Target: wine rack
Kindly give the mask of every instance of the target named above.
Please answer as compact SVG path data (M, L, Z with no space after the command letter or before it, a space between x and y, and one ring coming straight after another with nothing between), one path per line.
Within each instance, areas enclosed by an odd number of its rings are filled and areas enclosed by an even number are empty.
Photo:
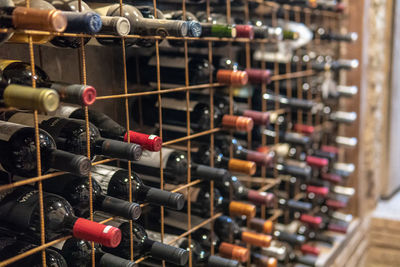
M191 150L192 140L201 136L210 136L210 166L214 167L214 135L219 133L223 130L214 126L214 93L227 85L215 82L211 68L209 75L209 83L197 85L190 84L189 79L188 55L191 48L190 41L199 41L207 43L208 47L202 49L207 50L209 64L213 63L214 48L213 44L217 42L227 43L226 56L233 57L232 45L235 43L244 49L245 68L252 68L254 64L252 57L252 49L258 49L264 52L267 45L273 41L265 39L233 38L201 37L170 37L129 35L124 37L100 34L91 35L81 34L44 32L32 30L18 30L29 38L28 46L33 75L35 63L39 60L35 57L32 36L39 35L50 35L82 38L81 46L78 50L80 65L81 84L87 84L87 63L86 48L83 44L83 37L121 38L120 48L122 53L123 85L119 93L97 96L96 101L123 101L125 114L120 114L124 118L129 140L129 129L135 128L131 124L129 105L129 98L153 95L157 95L159 112L154 115L159 117L160 136L162 139L162 109L161 98L170 93L186 92L186 120L187 132L185 137L163 142L163 146L167 147L179 143L186 142L188 162L191 161ZM158 78L156 88L152 91L145 91L128 86L127 55L125 41L130 38L155 39L155 50L157 61L157 71L154 75ZM260 19L266 13L272 14L272 26L278 26L276 13L279 7L283 7L285 21L289 21L289 13L294 14L295 20L309 26L313 23L320 25L324 28L339 31L345 18L342 13L285 5L279 5L274 2L258 0L244 0L242 11L234 13L243 15L245 22L250 21L249 3L258 3L257 13ZM42 253L43 266L46 266L45 249L72 236L68 236L52 241L45 240L46 225L44 221L42 180L51 179L65 173L59 172L42 175L40 156L38 119L38 111L35 111L32 118L35 124L36 134L38 176L9 184L0 186L0 192L15 187L37 182L40 198L41 245L35 248L1 262L0 266L6 266L34 253ZM185 71L184 86L164 89L160 80L160 47L159 41L163 39L184 41L183 51ZM307 62L307 70L302 70L300 59L298 60L295 73L291 71L291 63L287 63L286 72L280 72L279 64L275 62L270 84L262 82L260 99L267 93L267 88L272 89L275 94L280 94L280 82L295 80L297 85L297 93L292 95L291 82L287 82L287 97L303 98L302 83L306 82L311 83L311 78L318 73L312 69L311 62ZM209 89L210 115L210 129L192 135L190 128L190 95L191 91ZM247 186L257 185L259 192L277 192L281 179L276 170L273 177L267 177L265 167L261 168L261 177L238 177ZM223 214L214 212L213 202L211 201L209 218L204 220L199 224L194 225L191 220L191 204L188 200L187 209L188 218L187 225L188 230L177 238L187 237L190 243L191 233L208 224L213 221ZM330 51L333 58L340 56L340 44L322 40L317 38L306 45L305 52L309 54L315 46L323 47L325 51ZM265 207L261 207L261 218L274 221L282 216L288 220L287 212L278 208L278 203L275 203L273 210ZM199 179L192 179L190 167L188 168L186 184L174 189L173 192L184 192L189 196L193 185L209 182ZM312 112L299 111L297 115L297 122L312 125ZM209 18L212 8L211 0L206 0L204 4L197 5L204 10ZM90 219L93 220L92 178L89 174L90 202ZM231 0L227 0L225 10L228 24L232 16ZM87 138L89 140L89 126L88 111L89 107L85 107L85 115ZM233 88L230 88L228 96L230 101L230 114L233 114ZM322 128L325 122L325 118L316 116L316 128ZM312 92L308 89L307 100L321 101L321 94L314 98ZM161 241L164 233L164 209L161 207ZM91 163L96 165L118 160L116 159L103 159ZM283 113L287 112L276 101L274 110ZM128 168L129 176L135 169L135 162L129 162ZM160 165L160 173L161 189L163 189L164 181L163 169ZM248 132L247 137L248 148L252 149L252 136ZM181 7L184 17L187 10L187 2L183 0ZM261 111L267 112L267 101L262 101ZM210 181L210 188L211 199L213 199L214 182ZM296 187L297 194L295 199L302 196L298 183ZM266 61L260 60L260 69L266 69ZM131 232L131 260L133 260L133 241ZM267 141L264 135L261 140L261 145L266 145ZM248 105L251 110L251 96L248 96ZM275 135L275 144L279 143L279 135ZM87 148L89 159L91 154L89 142ZM157 10L157 1L153 0L154 10ZM301 58L300 48L294 54ZM275 132L279 132L279 125L275 123ZM136 263L144 261L147 257L141 257ZM92 260L94 266L95 259L93 246ZM290 113L287 114L289 122L293 119ZM118 2L123 11L123 0ZM112 217L101 222L106 223L114 218ZM0 29L2 33L13 30ZM33 88L37 82L32 78ZM31 0L26 0L28 8ZM130 201L132 201L131 191L129 193ZM250 259L246 266L251 266ZM63 53L63 49L59 49L59 53ZM129 180L131 190L132 181ZM215 248L211 247L212 254Z

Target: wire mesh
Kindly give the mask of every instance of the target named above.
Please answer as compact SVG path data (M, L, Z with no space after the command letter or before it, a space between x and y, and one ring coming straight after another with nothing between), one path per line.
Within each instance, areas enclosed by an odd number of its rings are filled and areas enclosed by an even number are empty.
M212 70L210 69L208 84L190 85L188 61L189 41L200 41L207 42L209 64L213 65L213 43L218 42L228 42L228 55L232 56L232 41L245 46L245 62L246 68L252 68L251 48L257 48L265 52L265 45L271 42L270 40L253 40L246 38L227 38L205 37L200 38L190 37L170 37L130 35L122 37L100 34L95 35L47 32L31 30L20 30L0 29L0 32L17 32L27 34L29 38L28 46L32 71L32 86L36 88L36 81L34 77L35 65L34 46L31 36L38 35L81 37L81 46L77 52L79 54L81 81L85 85L87 81L85 48L83 38L94 37L121 38L121 53L123 65L123 89L121 93L98 96L95 100L113 100L124 99L125 121L129 142L130 117L129 98L151 95L158 95L159 136L163 138L162 96L176 92L186 92L186 136L163 142L163 146L165 146L186 141L188 162L191 162L191 140L203 136L210 135L210 166L214 167L214 135L222 131L222 128L215 128L214 119L214 98L215 90L227 85L214 82ZM126 51L125 40L133 38L155 39L156 67L157 84L155 90L151 91L135 90L135 93L129 93L127 77ZM66 172L58 172L42 175L39 138L38 111L34 111L33 118L35 129L38 173L36 177L0 186L0 191L32 183L38 182L40 207L41 245L4 261L0 262L0 266L5 266L35 253L42 252L43 267L46 267L46 254L45 249L59 242L67 240L70 236L47 242L45 238L45 226L43 204L43 190L41 181L59 176ZM244 0L244 15L246 23L250 20L249 3L253 2L261 5L261 13L272 10L272 26L276 27L278 25L276 12L280 6L284 9L284 20L288 22L290 12L294 12L295 22L304 22L306 26L311 26L312 20L320 21L322 26L329 29L338 29L340 17L337 13L329 11L318 11L285 5L281 6L273 2L258 0ZM162 39L175 40L183 40L184 44L185 86L173 88L163 89L160 76L160 48L159 43ZM210 129L205 131L192 134L190 127L190 91L209 89L210 115ZM271 80L275 95L280 93L280 82L295 79L297 86L297 98L303 98L302 84L305 80L309 85L316 72L312 70L310 61L306 65L306 70L303 70L299 60L296 66L296 71L292 72L291 63L287 63L285 73L280 73L279 64L275 61ZM256 184L260 186L258 190L262 192L273 190L276 194L277 186L281 181L275 168L273 177L266 177L266 167L262 167L260 178L240 178L250 186ZM223 214L214 212L213 201L210 201L210 217L199 224L193 226L191 220L191 204L188 200L187 210L188 216L187 231L176 238L174 242L184 237L188 238L190 247L191 233L210 223L211 231L213 231L213 221ZM186 191L188 196L191 192L191 187L205 181L200 179L192 180L190 167L188 167L186 184L175 188L172 192ZM274 220L283 215L288 217L288 213L279 209L276 202L274 208L267 213L267 208L262 206L261 217ZM92 176L88 175L90 198L90 220L93 220ZM164 176L162 162L162 151L160 151L160 189L164 188ZM227 22L231 23L232 12L230 0L226 0L226 12ZM130 221L130 252L132 261L134 252L132 229L132 221ZM160 215L161 223L161 241L163 241L164 233L164 209L162 206ZM88 107L85 107L85 115L87 138L89 140L89 130ZM229 91L230 114L233 114L233 91L231 87ZM211 19L211 11L210 0L205 3L207 18ZM287 82L287 96L292 97L292 82ZM320 95L313 99L312 92L308 90L306 99L320 101ZM128 172L130 177L135 168L133 163L128 161ZM267 85L264 81L261 85L261 98L267 91ZM252 137L250 132L247 136L247 143L249 150L252 146ZM105 159L92 163L96 165L113 161L117 159ZM129 178L129 201L132 202L132 182ZM303 123L303 112L299 111L297 117L297 123ZM212 200L214 195L214 182L210 181L210 194ZM308 111L306 124L312 125L312 114ZM186 1L182 0L183 20L186 15ZM94 246L92 242L92 266L95 266L95 259ZM157 19L157 1L153 0L154 15ZM266 101L262 101L261 111L268 111ZM312 45L320 45L322 41L317 36ZM266 60L260 60L261 69L266 69ZM89 159L91 154L89 141L87 142L87 155ZM267 145L266 137L262 135L261 146ZM275 145L281 142L277 133L274 140ZM280 111L280 103L276 101L274 109ZM123 0L119 1L121 15L123 11ZM311 52L311 43L306 46L306 52ZM111 217L99 223L107 223L115 217ZM251 99L249 95L247 103L251 110ZM137 264L148 257L143 257L136 260ZM275 132L279 133L279 126L275 123ZM323 118L316 118L316 123L323 122ZM213 242L211 242L211 254L214 254ZM302 51L298 50L294 53L299 57ZM293 119L289 111L288 118L289 122ZM30 0L26 0L26 6L30 6ZM191 252L189 266L192 266ZM79 10L83 3L79 0ZM251 264L250 258L247 267Z

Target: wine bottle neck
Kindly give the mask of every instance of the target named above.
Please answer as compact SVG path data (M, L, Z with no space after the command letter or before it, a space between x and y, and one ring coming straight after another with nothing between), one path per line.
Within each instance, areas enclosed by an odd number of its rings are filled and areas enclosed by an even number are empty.
M65 171L81 176L87 176L91 169L91 162L87 157L70 153L65 151L54 149L49 150L44 150L42 156L46 158L50 168L56 169L58 170Z

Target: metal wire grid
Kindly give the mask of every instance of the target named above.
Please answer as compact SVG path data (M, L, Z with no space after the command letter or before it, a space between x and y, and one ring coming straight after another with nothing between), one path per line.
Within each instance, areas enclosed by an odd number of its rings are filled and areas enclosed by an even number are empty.
M81 37L81 46L78 51L80 62L81 83L86 84L86 55L83 37L97 37L120 38L122 42L123 82L123 93L103 96L97 96L97 100L125 99L126 127L129 141L129 131L130 127L128 97L141 96L157 94L158 98L160 134L158 135L162 138L162 112L161 98L163 94L181 91L186 92L187 123L187 136L164 142L163 146L185 141L187 142L188 161L191 161L191 140L200 136L210 135L210 166L214 166L214 134L220 132L221 128L214 128L214 89L225 85L214 82L212 70L210 69L208 84L196 85L189 85L188 54L188 41L194 40L208 42L208 60L212 65L213 55L213 42L228 42L228 54L232 54L230 47L232 42L245 43L246 67L251 69L251 46L256 44L262 51L270 40L252 40L245 38L225 38L205 37L201 38L185 37L168 37L163 39L184 40L185 72L185 86L171 89L161 89L160 72L159 41L164 38L157 36L148 36L130 35L123 37L108 35L93 35L49 32L29 30L18 30L18 32L28 35L28 46L32 71L32 86L36 88L35 71L35 58L34 54L32 36L43 35ZM125 40L131 38L154 39L157 63L157 87L155 91L146 92L128 93ZM38 176L9 184L0 186L0 191L32 183L37 182L39 194L41 234L41 245L1 262L0 267L8 265L33 254L41 252L44 267L46 266L46 254L45 249L73 236L66 236L49 242L45 241L45 229L43 203L43 195L42 180L54 178L66 172L58 172L42 175L40 155L38 116L38 111L34 110L33 116L36 142ZM192 134L190 130L190 114L189 110L190 98L190 91L209 88L210 114L210 130ZM274 75L270 78L274 83L274 92L279 95L279 81L297 79L297 97L302 99L301 83L305 80L309 82L315 73L311 68L311 64L307 63L307 69L303 72L299 61L296 72L292 72L288 62L286 73L279 74L279 65L275 61L274 68ZM328 11L315 11L307 8L293 7L284 5L285 13L285 20L289 20L289 11L293 11L295 15L295 21L300 22L303 14L306 26L311 26L311 14L321 17L323 26L336 27L340 18L337 13ZM190 247L191 233L210 223L212 232L212 222L223 214L214 212L213 201L210 202L210 217L192 228L190 217L191 211L190 201L188 201L187 209L188 217L188 231L177 237L172 243L184 237L188 237ZM266 170L263 166L260 178L244 178L243 180L251 186L252 183L260 184L259 192L275 189L280 182L276 171L273 178L266 178ZM245 20L249 22L249 2L259 3L263 11L270 9L276 11L280 6L273 2L258 0L244 0L244 7ZM189 196L191 186L201 183L201 179L191 181L190 167L187 171L187 183L172 191L176 192L186 190ZM90 173L88 177L90 194L90 220L93 220L92 178ZM277 208L277 202L272 214L268 219L275 220L285 213ZM131 259L133 262L133 250L132 221L130 221L130 245ZM226 0L226 7L227 22L230 23L231 13L230 0ZM88 107L85 107L85 115L87 139L89 140L89 130ZM164 210L161 206L161 239L164 235ZM230 113L233 114L233 92L229 89ZM161 190L164 185L164 179L162 166L160 166L160 176ZM96 165L113 161L118 159L104 159L91 164ZM207 17L210 18L210 0L206 0L206 7ZM276 12L272 12L272 27L277 25ZM186 1L182 0L183 20L186 15ZM267 86L264 82L261 86L261 97L267 91ZM210 180L210 195L213 200L214 182ZM261 218L267 218L266 207L261 208ZM95 266L94 245L92 241L92 266ZM288 83L287 96L292 98L291 83ZM309 111L306 124L312 125L312 115ZM132 201L131 182L129 178L129 201ZM298 123L303 121L302 111L298 111ZM157 2L153 0L154 11L157 18ZM262 111L267 111L266 101L262 101ZM132 169L131 162L128 162L128 172L131 176ZM250 133L248 136L248 145L251 149L252 142ZM266 70L266 61L261 61L261 68ZM88 141L87 150L87 155L90 159L90 146ZM0 32L9 32L14 30L0 28ZM262 136L261 144L266 145L266 137ZM121 15L123 8L123 1L119 0ZM274 144L279 144L279 135L276 135ZM114 218L111 217L99 223L106 223ZM309 89L307 99L313 99ZM274 110L279 110L280 106L276 102ZM147 257L143 257L135 261L139 263ZM30 7L30 0L26 0L26 6ZM251 109L251 100L249 96L248 103ZM274 131L279 132L277 123ZM211 254L214 254L214 248L212 244ZM162 162L162 152L160 152L160 162ZM189 266L192 266L190 253ZM78 0L80 10L82 2ZM315 39L316 44L321 40ZM311 46L307 45L308 52ZM249 259L247 266L251 264ZM295 53L300 55L299 50Z

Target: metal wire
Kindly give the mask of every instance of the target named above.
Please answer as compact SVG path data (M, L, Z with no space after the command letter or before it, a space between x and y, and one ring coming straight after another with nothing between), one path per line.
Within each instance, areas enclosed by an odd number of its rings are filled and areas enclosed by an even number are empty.
M35 64L32 35L81 37L80 59L82 84L86 84L86 58L83 37L120 38L122 45L123 71L124 85L122 94L99 96L95 100L124 99L126 116L126 127L128 135L128 142L130 141L129 134L130 124L128 99L131 97L153 95L157 95L158 99L159 135L162 139L162 113L161 96L165 94L182 91L186 93L186 111L187 133L185 137L163 142L163 147L184 141L187 141L188 163L191 159L191 140L198 137L208 135L210 136L210 166L214 166L214 134L221 132L222 128L214 128L214 90L227 85L213 82L213 74L210 69L209 84L189 85L188 50L188 41L208 42L208 59L211 66L213 62L213 42L227 42L230 55L232 42L243 43L245 47L246 59L246 67L251 69L251 58L250 53L252 44L258 45L261 51L265 50L265 45L272 40L251 40L247 38L187 37L170 37L130 35L123 37L101 34L95 35L45 32L47 31L0 29L0 33L9 32L23 33L29 35L28 40L30 59L32 70L32 85L36 86L34 76L35 72L34 68ZM133 93L128 93L125 40L135 38L155 40L155 47L157 63L157 89L153 91L140 91ZM72 237L68 236L46 243L43 204L43 190L41 181L65 174L65 172L58 172L42 175L40 156L39 129L38 124L38 113L34 110L33 117L35 125L35 139L36 143L38 176L9 184L0 186L0 192L9 189L31 183L38 182L40 211L41 233L41 245L4 261L0 262L0 267L5 266L37 252L42 252L43 266L46 267L45 249L57 243ZM171 89L162 89L160 77L160 59L159 42L164 39L171 40L182 40L184 44L185 70L185 86ZM249 22L249 14L248 3L252 2L259 3L262 11L266 8L272 9L272 23L275 27L277 23L276 13L277 7L282 7L285 11L285 20L289 19L289 12L295 12L295 21L301 21L301 13L307 26L311 26L311 14L324 18L329 18L330 23L328 27L333 28L340 15L336 12L315 10L284 5L280 6L274 2L258 0L246 0L244 7L245 20ZM210 130L192 134L190 128L190 90L199 90L209 88L210 98ZM297 79L297 97L302 99L301 83L305 79L309 82L315 73L308 62L305 72L301 70L301 64L297 63L296 72L291 72L290 63L286 65L286 73L280 75L278 63L274 65L274 75L270 78L274 83L275 93L279 93L279 82L284 80L288 81L287 96L292 97L290 79ZM191 239L190 234L209 223L213 232L213 221L223 214L220 213L214 214L213 200L210 203L210 217L194 227L191 224L191 210L190 201L188 201L188 230L169 243L169 245L184 237L188 237L190 246ZM264 192L275 188L281 181L275 172L274 178L266 178L266 169L262 168L261 177L240 177L240 181L249 182L249 187L253 184L260 184L259 192ZM178 192L184 190L190 195L190 187L202 183L202 178L192 181L190 167L187 172L187 183L174 189L170 192ZM89 176L90 202L90 219L93 220L93 203L91 174ZM164 179L162 161L162 152L160 152L160 188L164 189ZM132 261L134 252L132 230L132 223L130 223L130 252ZM89 140L89 129L88 108L85 106L85 115L87 140ZM283 214L282 210L275 209L269 219L274 221ZM164 210L161 206L161 242L164 237ZM230 1L226 0L226 14L229 24L231 20L231 10ZM233 114L233 94L231 89L229 93L230 107L230 113ZM116 159L105 159L92 163L96 165L118 160ZM210 17L210 0L206 0L206 7L207 17ZM129 201L132 201L132 184L129 178ZM183 19L186 15L186 1L182 0ZM261 94L267 93L267 85L263 83L261 87ZM214 182L210 181L210 194L213 199ZM307 113L307 124L312 124L312 114ZM266 101L262 101L261 111L267 111ZM94 249L92 242L92 266L95 266ZM91 154L89 141L87 144L87 155L90 159ZM156 0L153 0L154 11L157 18L157 9ZM250 149L252 143L251 134L248 134L248 144ZM300 110L297 120L300 124L303 118ZM262 136L261 145L266 145L266 137ZM111 217L99 222L106 223L115 218ZM261 60L261 68L266 69L266 62ZM130 161L127 168L130 176L132 171ZM262 207L262 217L266 218L265 207ZM311 90L309 89L307 99L312 100ZM136 260L137 264L148 257L143 257ZM121 14L123 9L122 0L119 0ZM279 135L277 134L274 143L279 143ZM214 254L214 246L212 245L210 254ZM31 1L27 0L25 4L29 7ZM248 97L248 103L251 109L251 99ZM275 109L279 109L279 103L275 103ZM79 0L79 9L81 9L81 0ZM274 129L278 133L278 124ZM310 51L310 44L305 50ZM193 263L190 259L189 267ZM249 259L247 267L251 264ZM301 54L298 50L296 54Z

